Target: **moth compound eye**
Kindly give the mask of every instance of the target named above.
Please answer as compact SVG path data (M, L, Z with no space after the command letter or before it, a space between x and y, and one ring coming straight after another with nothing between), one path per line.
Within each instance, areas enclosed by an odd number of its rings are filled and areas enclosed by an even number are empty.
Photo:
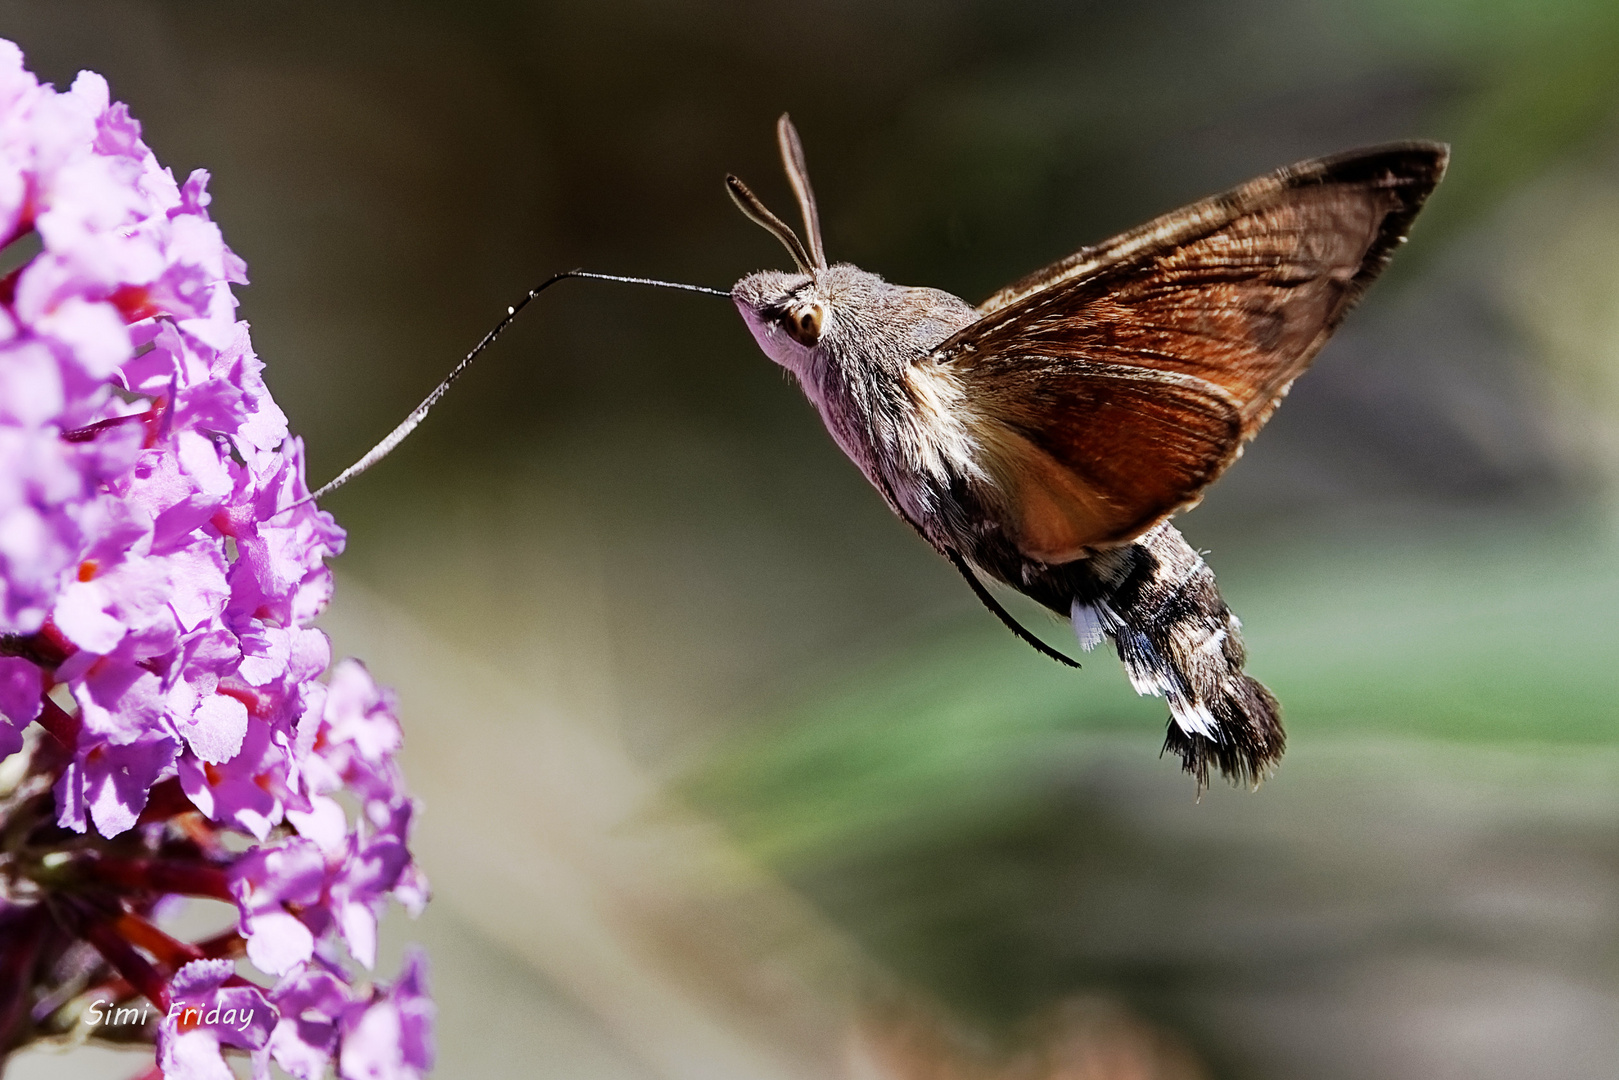
M809 347L817 344L822 334L824 319L824 307L817 302L793 308L784 313L783 325L790 335L801 344Z

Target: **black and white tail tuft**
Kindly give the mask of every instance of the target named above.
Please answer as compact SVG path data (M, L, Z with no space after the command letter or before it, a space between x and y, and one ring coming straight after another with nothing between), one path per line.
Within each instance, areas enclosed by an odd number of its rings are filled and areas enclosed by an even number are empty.
M1076 581L1071 616L1083 647L1094 648L1104 635L1113 640L1136 692L1166 698L1171 714L1164 750L1176 752L1202 792L1207 785L1211 765L1236 784L1257 785L1280 759L1285 741L1277 702L1263 685L1243 672L1245 657L1239 622L1221 598L1211 568L1167 522L1128 545L1071 565L1084 569L1087 581Z

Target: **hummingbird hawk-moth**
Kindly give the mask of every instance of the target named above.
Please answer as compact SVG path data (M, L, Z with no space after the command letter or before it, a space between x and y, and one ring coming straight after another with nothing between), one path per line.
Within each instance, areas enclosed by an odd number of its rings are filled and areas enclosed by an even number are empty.
M998 581L1071 621L1083 649L1111 639L1137 692L1168 699L1167 742L1203 790L1212 766L1234 781L1258 782L1278 761L1285 743L1276 700L1247 673L1239 623L1220 596L1212 571L1167 519L1191 507L1236 458L1392 255L1445 170L1449 150L1437 143L1408 141L1301 162L1185 207L1014 281L976 307L941 290L896 286L850 264L828 264L799 136L785 114L776 125L780 152L806 226L802 239L733 175L726 186L739 207L786 246L796 270L749 274L729 290L577 270L557 274L528 292L410 415L364 457L303 501L321 498L380 461L417 426L449 387L537 295L562 279L587 278L730 296L763 352L795 376L833 437L893 510L961 573L978 598L1018 636L1059 661L1075 663L1026 630L1002 607L981 579Z
M1238 621L1220 597L1212 570L1167 519L1191 507L1242 452L1362 293L1382 271L1446 168L1448 148L1427 142L1397 143L1298 163L1180 209L1014 281L977 306L937 289L897 286L851 264L828 264L799 136L785 114L776 128L783 162L805 221L802 240L733 175L727 187L740 208L787 247L796 269L749 274L730 293L762 351L795 376L833 437L895 512L962 573L980 599L1030 644L1067 661L1019 626L984 587L982 576L1003 583L1070 621L1084 649L1111 638L1137 692L1166 697L1170 713L1166 743L1203 788L1212 765L1233 781L1257 782L1279 760L1285 741L1276 700L1246 672Z

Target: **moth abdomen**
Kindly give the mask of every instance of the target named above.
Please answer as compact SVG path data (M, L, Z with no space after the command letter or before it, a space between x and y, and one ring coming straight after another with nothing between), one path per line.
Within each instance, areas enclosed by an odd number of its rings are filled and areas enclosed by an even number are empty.
M1279 705L1266 687L1238 669L1234 669L1220 682L1210 701L1220 738L1187 733L1172 720L1167 729L1163 751L1174 751L1182 760L1184 770L1195 777L1201 791L1206 788L1211 764L1233 783L1256 786L1278 763L1285 746L1285 734L1280 722Z
M1277 702L1265 687L1242 670L1246 659L1238 620L1223 601L1211 568L1168 523L1158 526L1133 543L1063 567L1072 589L1071 616L1082 645L1092 648L1104 634L1113 641L1137 693L1165 697L1171 712L1164 749L1175 752L1201 789L1207 786L1211 765L1233 782L1252 785L1264 778L1279 759L1286 743Z

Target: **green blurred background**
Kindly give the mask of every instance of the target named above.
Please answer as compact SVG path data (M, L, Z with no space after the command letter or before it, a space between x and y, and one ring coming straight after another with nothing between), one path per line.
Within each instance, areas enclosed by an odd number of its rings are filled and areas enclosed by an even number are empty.
M104 72L165 164L213 171L214 213L254 281L239 293L272 387L323 481L385 433L528 285L572 265L722 286L785 257L722 196L728 170L788 209L770 125L789 109L804 136L832 258L974 299L1074 248L1290 161L1383 140L1423 136L1453 143L1453 168L1394 265L1247 454L1181 527L1209 556L1246 628L1253 670L1284 702L1291 746L1279 774L1256 793L1219 788L1200 801L1160 748L1163 704L1135 699L1110 654L1066 672L1007 637L947 568L888 513L722 301L588 283L561 285L529 313L389 462L326 503L350 533L329 631L401 690L411 778L429 802L420 845L439 900L422 924L392 927L433 947L446 1076L667 1077L1609 1077L1619 1074L1619 647L1619 6L1608 0L670 2L244 3L9 0L0 21L42 77L65 86L81 66ZM51 1076L68 1061L41 1055L16 1067Z

